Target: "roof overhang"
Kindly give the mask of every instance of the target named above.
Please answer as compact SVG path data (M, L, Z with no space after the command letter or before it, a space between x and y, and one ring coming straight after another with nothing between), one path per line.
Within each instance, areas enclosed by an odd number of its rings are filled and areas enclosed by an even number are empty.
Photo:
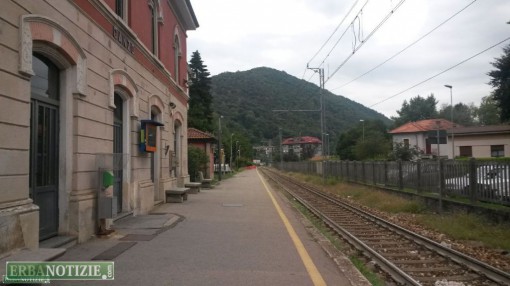
M143 126L147 124L149 124L157 126L164 126L164 124L160 122L153 120L148 119L144 120L141 120L142 127Z
M167 0L171 3L172 3L175 8L175 12L182 22L183 27L186 31L191 30L196 30L199 26L199 24L191 4L190 0Z

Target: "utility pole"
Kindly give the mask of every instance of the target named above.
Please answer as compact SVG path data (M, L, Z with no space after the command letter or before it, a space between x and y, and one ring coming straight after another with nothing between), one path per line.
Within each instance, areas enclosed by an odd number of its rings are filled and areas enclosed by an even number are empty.
M324 104L324 83L325 85L324 78L324 68L311 68L307 66L307 68L319 73L320 89L320 107L321 117L320 115L321 121L321 150L323 159L322 162L322 171L323 181L325 184L325 178L324 157L324 152L325 154L324 145L324 131L325 127Z
M452 85L444 85L445 87L450 89L451 104L451 108L450 113L452 125L452 133L451 131L452 139L452 158L454 161L455 157L455 148L454 143L455 145L454 132L454 127L455 125L453 121L453 95L452 91L453 87Z
M221 141L221 116L222 118L221 114L219 117L219 121L218 138L218 177L220 182L222 180L221 173L221 148L222 150Z
M282 171L283 167L283 153L282 136L282 130L283 129L279 128L280 147L280 171Z

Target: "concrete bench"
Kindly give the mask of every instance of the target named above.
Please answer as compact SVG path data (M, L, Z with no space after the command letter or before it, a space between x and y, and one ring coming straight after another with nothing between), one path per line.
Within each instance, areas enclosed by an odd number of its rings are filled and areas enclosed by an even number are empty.
M190 189L188 188L173 188L165 191L166 198L166 202L169 203L169 202L174 203L182 203L187 200L187 195Z
M196 194L200 192L200 189L202 184L199 182L189 182L191 183L187 183L184 185L185 187L190 189L188 193L192 194Z
M212 185L213 180L211 179L205 179L202 172L200 170L199 173L199 177L201 182L201 186L204 188L210 188L214 187Z

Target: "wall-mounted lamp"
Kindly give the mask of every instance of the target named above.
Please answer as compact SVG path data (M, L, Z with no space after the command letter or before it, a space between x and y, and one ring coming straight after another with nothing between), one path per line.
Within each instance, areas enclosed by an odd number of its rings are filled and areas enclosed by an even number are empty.
M171 103L170 101L169 106L171 109L175 109L176 108L176 104L172 102Z

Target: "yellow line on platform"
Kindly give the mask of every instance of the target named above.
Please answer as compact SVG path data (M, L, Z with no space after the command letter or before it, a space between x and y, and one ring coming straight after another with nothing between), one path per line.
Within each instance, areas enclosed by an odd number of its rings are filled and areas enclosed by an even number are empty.
M313 262L302 242L276 200L271 192L264 179L257 170L257 173L263 184L276 209L286 228L292 240L309 275L312 281L314 286L323 286L327 285L322 276Z

